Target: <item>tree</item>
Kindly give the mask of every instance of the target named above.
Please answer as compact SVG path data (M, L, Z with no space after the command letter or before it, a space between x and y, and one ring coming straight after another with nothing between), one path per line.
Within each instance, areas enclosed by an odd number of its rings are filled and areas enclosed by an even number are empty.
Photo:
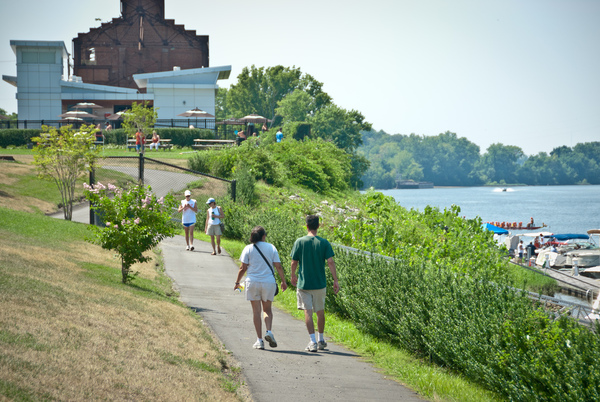
M0 116L4 117L2 118L7 118L7 120L14 121L15 121L18 119L18 115L16 113L8 114L8 112L4 109L0 108Z
M253 64L250 68L245 67L238 76L238 84L232 85L227 93L226 106L227 112L225 117L241 117L248 114L255 113L274 120L276 106L284 97L297 89L307 92L315 101L315 107L319 108L329 103L331 99L322 89L323 84L315 80L312 76L302 73L299 68L284 67L280 65L266 68L262 67L257 68Z
M142 254L154 247L163 239L175 235L175 226L171 218L171 212L177 204L173 196L169 194L163 198L158 198L151 191L151 186L145 188L137 184L127 191L109 184L105 187L101 182L91 186L84 183L85 194L93 209L97 211L104 221L105 227L89 226L95 235L94 239L105 249L114 250L120 255L122 264L122 282L126 283L132 281L131 267L134 263L150 261L149 257Z
M150 106L148 101L142 103L133 102L131 109L124 113L123 114L123 122L122 126L130 137L135 137L135 133L139 131L144 134L149 134L149 131L153 128L157 118L157 109Z
M307 92L296 89L292 93L287 95L279 102L275 112L282 117L282 123L284 124L290 122L305 122L308 118L314 114L316 107L316 102Z
M339 148L352 154L362 142L361 130L371 130L371 124L365 121L363 115L359 112L355 110L348 111L333 104L329 104L317 112L314 117L309 120L312 126L312 136L331 141Z
M514 183L517 181L517 174L519 167L517 162L523 158L524 154L521 148L517 146L507 146L500 143L489 145L486 152L475 165L474 169L483 182L488 183L497 183L501 184Z
M38 144L34 149L34 163L37 167L40 176L51 178L58 186L62 199L64 218L71 221L76 181L84 171L92 169L98 156L99 151L94 145L96 128L92 125L83 125L76 131L69 125L61 127L59 131L55 127L43 126L40 136L31 139Z

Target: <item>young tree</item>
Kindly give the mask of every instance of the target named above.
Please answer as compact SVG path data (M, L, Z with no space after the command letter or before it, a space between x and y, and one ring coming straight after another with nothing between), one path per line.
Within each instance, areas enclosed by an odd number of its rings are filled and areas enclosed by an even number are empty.
M151 187L135 186L128 190L124 190L109 184L105 187L101 182L91 186L84 183L85 194L90 203L103 219L105 227L89 226L95 236L95 240L105 249L114 250L120 255L122 264L122 283L131 282L135 274L131 274L131 266L137 262L145 262L151 259L143 255L144 252L153 248L164 238L171 237L175 234L175 226L171 219L171 211L175 208L177 203L171 193L163 198L158 198L151 191Z
M143 134L149 134L157 119L157 109L150 106L148 101L142 103L133 102L131 109L124 113L123 114L123 122L122 126L130 137L135 137L136 132L140 132Z
M43 126L40 136L31 139L38 144L34 149L34 163L37 167L40 176L51 178L57 185L61 194L64 216L66 220L71 220L76 180L85 172L92 169L98 156L99 151L94 145L96 128L92 125L82 125L77 131L69 125L61 127L59 131L55 127Z

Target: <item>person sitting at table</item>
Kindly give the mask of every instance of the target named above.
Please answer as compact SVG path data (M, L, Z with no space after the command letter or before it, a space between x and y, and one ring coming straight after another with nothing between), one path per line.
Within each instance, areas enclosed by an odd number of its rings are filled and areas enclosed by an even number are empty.
M158 150L158 146L160 145L160 137L154 129L152 136L152 142L150 145L150 150L154 147L155 150Z
M237 136L236 141L238 146L242 144L241 143L247 139L246 135L243 130L241 130L237 132Z

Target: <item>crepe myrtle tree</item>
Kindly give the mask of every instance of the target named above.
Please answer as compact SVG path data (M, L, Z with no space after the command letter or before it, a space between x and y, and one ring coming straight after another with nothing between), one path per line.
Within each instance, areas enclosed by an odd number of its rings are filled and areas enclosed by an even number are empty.
M128 283L138 274L130 272L132 265L138 262L145 262L152 259L142 254L158 245L162 239L174 236L176 227L171 218L171 212L177 204L172 194L159 198L153 193L150 186L135 185L126 190L110 184L106 186L101 183L97 183L91 186L84 182L84 192L92 207L99 215L103 221L103 226L90 226L94 236L90 241L100 244L102 248L116 251L121 257L122 283Z
M39 176L52 179L58 187L61 195L64 215L65 220L71 220L76 182L83 173L93 168L100 151L94 145L96 128L92 125L83 125L77 129L73 129L72 125L63 126L59 129L43 125L41 135L31 139L38 144L34 147L34 163L37 167Z

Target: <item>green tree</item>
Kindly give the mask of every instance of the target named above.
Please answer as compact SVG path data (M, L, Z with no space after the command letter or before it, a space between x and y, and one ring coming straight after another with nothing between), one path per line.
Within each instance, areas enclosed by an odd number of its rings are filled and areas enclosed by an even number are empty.
M37 167L40 176L52 179L58 186L62 199L64 217L67 221L72 219L72 213L76 181L84 172L92 169L97 159L99 151L94 145L96 128L92 125L82 125L77 131L70 125L61 127L59 131L56 127L42 126L42 131L39 137L33 137L31 141L38 142L34 150L34 163Z
M15 121L18 119L18 115L16 113L8 114L8 112L4 109L0 108L0 116L1 116L11 121Z
M486 152L474 166L475 173L484 183L496 183L503 184L516 182L519 168L518 161L525 156L521 148L517 146L505 145L497 143L489 146Z
M276 106L284 97L298 89L305 91L315 100L317 109L331 102L331 97L322 91L322 84L307 74L303 74L299 68L278 66L256 68L253 64L250 68L245 67L238 76L238 84L232 85L227 94L226 101L227 117L240 117L252 113L256 113L270 119L274 119Z
M157 113L156 109L149 105L147 101L142 104L142 103L133 102L130 110L123 114L123 122L122 126L130 137L135 137L137 130L146 136L154 126L157 119Z
M312 126L312 136L333 142L339 148L352 154L362 142L361 130L371 130L372 127L370 123L366 122L364 116L359 112L355 110L348 111L333 104L329 104L317 112L314 117L309 120Z
M145 262L151 259L143 254L157 245L165 238L174 236L176 230L171 215L172 209L176 208L177 203L171 193L163 198L158 198L151 191L151 187L135 186L128 190L124 190L109 184L105 187L101 182L91 186L84 183L86 197L92 206L104 220L104 227L90 226L94 234L94 240L105 249L114 250L120 255L122 264L122 282L126 283L132 280L131 266L137 262Z
M314 114L316 107L316 102L307 92L297 89L292 92L279 101L275 112L282 117L282 123L284 124L290 122L305 122L310 116Z

